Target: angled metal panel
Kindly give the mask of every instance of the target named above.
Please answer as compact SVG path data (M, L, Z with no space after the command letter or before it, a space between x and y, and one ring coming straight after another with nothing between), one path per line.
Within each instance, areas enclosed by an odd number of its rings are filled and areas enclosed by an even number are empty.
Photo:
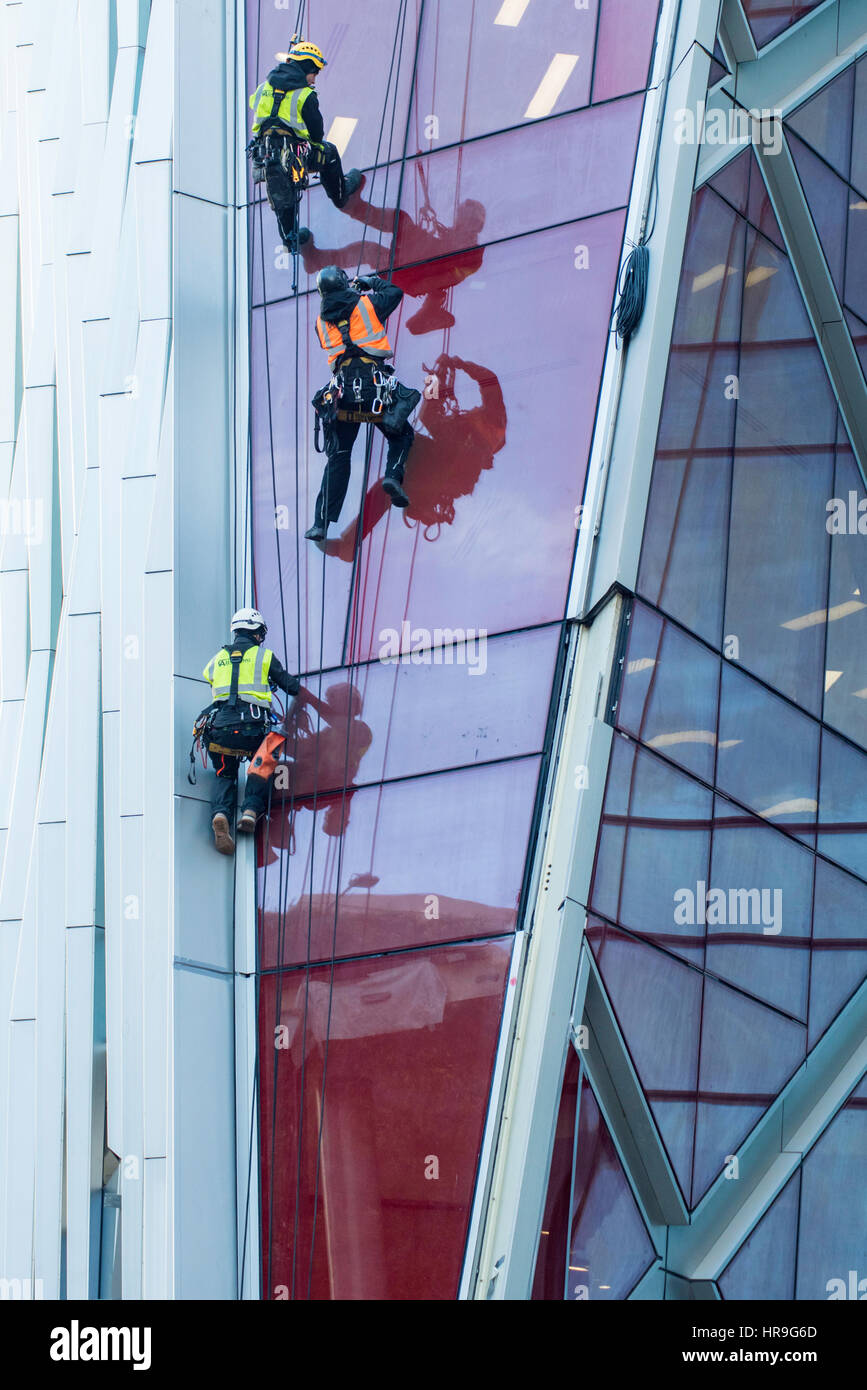
M151 4L133 149L133 162L139 162L170 159L172 154L172 123L174 68L174 0L151 0Z

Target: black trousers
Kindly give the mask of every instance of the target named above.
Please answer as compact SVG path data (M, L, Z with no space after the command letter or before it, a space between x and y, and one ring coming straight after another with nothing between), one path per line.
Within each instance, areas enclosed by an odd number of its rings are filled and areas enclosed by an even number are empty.
M315 510L315 521L321 525L337 521L344 502L351 471L351 452L361 426L359 422L338 420L323 426L325 448L327 460ZM408 423L397 433L377 425L388 441L385 476L402 483L406 462L415 436L412 428Z
M299 201L297 187L277 159L269 159L266 164L266 186L269 202L275 213L282 241L287 245L295 230L296 206ZM346 199L345 179L340 156L335 145L324 141L321 145L311 145L307 160L308 170L319 173L321 185L329 198L338 208L342 207ZM278 136L272 135L271 146L278 149Z
M216 774L216 788L212 803L212 815L225 814L231 823L236 803L238 773L242 759L237 756L212 751L209 747L208 756ZM209 742L248 751L253 756L271 726L261 720L261 726L247 730L241 729L217 728L211 734ZM252 809L258 816L266 810L270 779L251 774L247 776L244 799L241 810Z

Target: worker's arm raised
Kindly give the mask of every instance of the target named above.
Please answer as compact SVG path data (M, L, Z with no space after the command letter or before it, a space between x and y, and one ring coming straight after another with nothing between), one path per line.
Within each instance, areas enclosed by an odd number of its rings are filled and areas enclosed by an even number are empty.
M269 682L291 696L297 696L301 688L300 678L289 674L279 661L276 654L272 654L269 672Z

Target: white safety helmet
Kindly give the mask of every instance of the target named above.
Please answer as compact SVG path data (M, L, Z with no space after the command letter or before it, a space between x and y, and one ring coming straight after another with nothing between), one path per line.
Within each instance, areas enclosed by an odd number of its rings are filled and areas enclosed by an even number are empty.
M243 608L235 612L231 620L231 633L242 632L260 633L264 637L267 633L267 625L264 618L260 612L253 608Z

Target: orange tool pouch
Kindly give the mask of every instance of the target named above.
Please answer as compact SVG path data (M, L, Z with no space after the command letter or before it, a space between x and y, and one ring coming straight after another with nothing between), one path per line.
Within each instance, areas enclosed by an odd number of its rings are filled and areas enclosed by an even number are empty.
M272 732L266 735L250 762L249 772L265 779L270 778L275 770L278 752L285 741L285 735Z

